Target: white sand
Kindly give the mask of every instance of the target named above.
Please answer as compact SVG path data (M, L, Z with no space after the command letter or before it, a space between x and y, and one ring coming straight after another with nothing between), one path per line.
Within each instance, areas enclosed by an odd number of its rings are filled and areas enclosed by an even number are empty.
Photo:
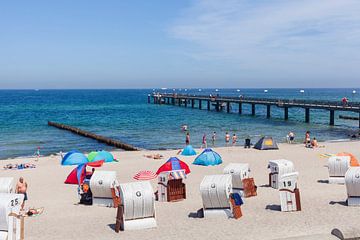
M327 159L318 157L320 153L335 153L345 151L351 152L360 159L360 142L342 142L338 143L326 143L326 148L314 149L306 149L301 145L290 145L282 144L279 151L261 151L239 147L217 148L217 152L222 155L224 162L221 166L209 167L191 165L194 157L179 157L188 163L192 171L186 181L187 191L187 199L176 203L168 203L156 202L156 214L158 227L154 229L115 233L111 227L115 223L116 209L94 206L77 205L77 186L63 183L74 166L60 166L60 157L45 157L36 162L32 159L28 160L22 159L0 161L0 175L18 177L23 176L29 185L27 206L45 207L45 212L41 216L26 218L25 229L26 239L171 239L275 239L280 237L328 233L335 227L359 226L360 208L345 206L346 190L345 185L333 185L319 182L328 178L328 172L325 166ZM204 175L211 174L221 174L226 164L232 162L245 162L250 163L251 173L258 187L258 196L246 199L242 207L243 217L238 220L230 219L197 219L188 217L189 213L195 212L202 207L199 185ZM269 159L285 158L293 161L296 169L300 174L298 185L301 196L302 211L288 213L266 209L267 205L280 205L279 191L265 186L268 182L268 173L267 164ZM151 160L142 156L150 151L142 152L114 152L115 156L120 162L106 164L101 168L105 170L117 170L119 182L127 182L134 181L132 177L138 170L149 170L156 171L161 164L170 157L176 155L176 151L160 151L165 156L164 160ZM19 163L28 162L37 164L37 168L22 170L1 170L6 163ZM156 180L152 180L154 191Z

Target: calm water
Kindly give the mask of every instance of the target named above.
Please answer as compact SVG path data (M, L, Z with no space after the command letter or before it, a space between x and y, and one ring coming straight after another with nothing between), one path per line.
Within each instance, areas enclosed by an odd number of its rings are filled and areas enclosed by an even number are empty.
M243 105L243 115L238 115L236 106L231 110L235 113L231 114L173 106L147 104L147 96L153 89L148 90L4 90L0 90L0 159L12 157L33 155L37 146L41 146L41 154L47 154L74 149L89 151L96 149L112 149L95 141L47 126L47 120L55 121L71 125L132 144L141 148L156 149L181 148L184 142L184 134L180 129L181 124L187 124L190 130L192 145L200 146L202 135L206 132L209 143L212 132L216 130L218 137L216 146L222 146L225 132L236 133L240 139L249 134L253 136L253 142L257 139L259 135L271 135L279 141L283 141L288 131L292 129L297 135L297 140L301 141L306 130L311 130L312 134L321 140L328 140L348 138L348 134L358 131L358 122L338 119L339 114L352 115L348 113L336 112L336 127L328 127L329 115L327 111L311 110L311 124L304 123L304 109L289 109L289 121L282 121L283 111L274 107L272 111L272 119L266 119L266 108L259 106L256 110L257 117L250 116L250 106ZM263 89L243 89L239 92L234 89L221 89L217 92L213 89L203 89L200 94L240 95L258 97L301 99L316 99L340 101L342 97L346 96L352 101L360 101L360 89L356 89L357 93L352 95L353 89L305 89L305 93L300 93L299 89L270 89L265 94ZM175 92L198 94L198 89L178 90Z

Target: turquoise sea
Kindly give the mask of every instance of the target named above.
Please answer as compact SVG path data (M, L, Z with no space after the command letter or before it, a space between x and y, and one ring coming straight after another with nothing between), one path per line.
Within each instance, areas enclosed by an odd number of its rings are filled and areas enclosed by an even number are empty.
M22 156L31 156L39 145L41 153L45 155L61 151L65 152L74 149L89 151L96 149L112 149L107 146L96 141L75 135L46 125L48 120L69 124L102 135L123 141L141 148L152 149L170 149L183 147L185 139L184 133L180 129L181 125L188 124L190 132L192 145L200 147L202 136L206 132L209 142L213 131L217 131L217 139L216 146L223 146L225 132L236 133L240 141L248 134L253 136L253 142L261 135L270 135L280 142L284 141L288 131L294 131L299 142L303 139L304 131L309 130L320 140L346 139L351 134L358 131L358 121L342 120L338 118L339 114L356 116L356 114L336 112L335 127L328 126L329 112L318 110L311 110L311 124L304 123L304 109L289 109L289 121L283 121L283 110L272 107L272 119L266 119L266 107L257 107L255 117L250 116L250 106L244 105L242 115L237 114L237 110L234 105L232 114L221 112L194 109L175 106L147 104L147 96L153 89L140 89L137 90L0 90L0 159ZM302 94L299 89L268 89L267 93L262 89L217 89L204 89L200 92L196 89L172 89L162 90L154 89L159 92L174 92L186 94L217 94L229 96L239 96L276 98L299 99L311 99L340 101L343 96L354 102L360 102L360 89L305 89Z

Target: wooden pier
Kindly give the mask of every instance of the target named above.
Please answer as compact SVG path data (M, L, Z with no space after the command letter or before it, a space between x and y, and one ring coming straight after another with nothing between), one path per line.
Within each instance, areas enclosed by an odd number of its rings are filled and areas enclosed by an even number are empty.
M238 105L238 113L242 115L242 105L247 104L251 105L251 115L256 116L256 106L261 105L266 106L266 117L271 118L271 107L276 107L284 109L284 119L288 121L289 115L289 108L300 108L304 109L305 117L304 119L306 123L310 123L310 109L319 109L329 111L329 123L332 127L335 123L335 111L339 111L354 112L359 114L359 129L360 127L360 103L358 102L343 104L340 100L339 102L333 101L302 100L278 99L244 97L212 96L196 95L164 94L148 94L148 103L151 103L151 98L154 104L165 104L183 106L187 107L189 103L193 109L197 101L197 106L200 110L203 108L202 103L207 102L207 110L211 110L211 106L214 106L216 111L221 111L225 109L227 113L231 112L232 105Z
M123 143L117 140L115 140L99 135L71 126L59 123L48 121L48 125L51 126L64 130L66 130L85 137L93 139L111 146L122 149L128 151L138 151L139 149L131 145Z

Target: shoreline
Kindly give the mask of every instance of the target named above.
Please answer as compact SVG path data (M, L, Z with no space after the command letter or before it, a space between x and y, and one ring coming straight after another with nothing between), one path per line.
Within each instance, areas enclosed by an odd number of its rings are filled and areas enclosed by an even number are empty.
M330 143L355 142L360 142L360 138L353 139L349 138L350 139L338 139L332 140L320 141L317 143L322 144ZM180 150L180 148L157 149L149 149L139 148L138 152L160 151L171 151ZM2 161L11 160L22 159L26 158L33 159L37 158L37 157L33 155L30 155L26 156L20 156L8 158L4 158L0 159L0 163ZM211 147L213 146L208 146L208 148L214 148L212 149L221 148L242 147L244 146L242 145L238 144L234 146L219 146ZM291 144L284 142L277 142L278 146L285 145L303 145L303 143L297 142L295 142ZM54 152L52 153L39 156L41 157L51 157L60 156L60 152ZM123 149L113 147L113 148L106 151L113 152L130 152L132 151L121 150ZM83 152L85 155L92 151L85 151ZM201 148L195 147L193 148L197 149ZM63 152L64 156L67 152ZM254 141L252 144L255 145Z
M320 144L335 143L345 143L360 142L359 138L355 139L341 139L333 140L321 141L317 142ZM172 151L178 151L182 149L180 148L156 149L146 149L142 148L137 151L138 152L150 152L163 151L167 152ZM0 159L0 163L3 161L11 160L26 159L36 159L37 157L33 155L29 155L31 156L19 156L11 158L6 158ZM243 148L243 145L238 144L234 146L230 145L231 146L208 146L208 148L216 149L239 148ZM60 152L55 152L53 153L48 154L44 155L41 155L39 159L44 158L49 158L60 157ZM284 142L280 142L282 143L276 142L280 146L278 147L290 145L296 146L303 145L305 144L299 142L295 142L291 144ZM113 148L110 150L105 150L112 153L131 152L133 151L128 151L117 148ZM84 151L83 154L87 155L87 154L91 152L92 151ZM195 147L194 147L194 149L200 150L205 148ZM63 156L64 155L68 152L63 152ZM251 150L253 147L254 143L252 143L252 145ZM102 149L97 149L100 150L104 150Z

